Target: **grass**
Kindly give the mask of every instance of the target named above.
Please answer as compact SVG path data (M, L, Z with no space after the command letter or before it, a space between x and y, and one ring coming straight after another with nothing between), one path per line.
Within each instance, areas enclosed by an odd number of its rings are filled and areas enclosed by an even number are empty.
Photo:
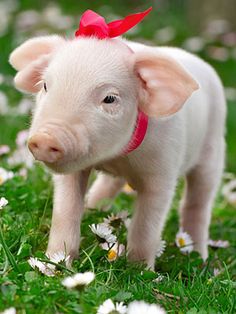
M210 250L209 258L204 264L198 254L194 252L187 256L180 253L174 242L178 226L178 216L177 212L182 186L179 187L163 235L168 244L165 253L156 261L155 272L147 271L143 265L129 263L124 256L112 263L107 261L105 252L98 247L96 239L89 228L90 224L100 222L111 213L126 209L132 214L134 197L123 193L112 202L110 211L105 213L97 210L90 210L85 213L82 225L82 237L79 261L74 262L72 272L80 272L94 270L97 278L84 291L68 290L60 284L64 277L70 275L71 271L64 269L54 277L47 277L32 269L27 261L30 256L45 258L44 254L50 226L53 187L49 175L42 166L37 165L30 170L26 179L17 176L0 186L0 195L9 199L9 204L0 213L0 311L13 306L17 309L17 313L73 313L94 314L101 303L109 297L114 301L128 303L134 300L144 300L150 303L158 303L164 307L168 313L236 313L236 229L235 208L227 205L219 194L215 204L210 232L211 238L228 240L231 247L224 249ZM191 29L185 30L180 10L176 12L160 12L157 19L147 19L138 33L130 36L152 40L156 29L171 24L177 29L177 35L171 44L180 45L184 39L191 35ZM0 132L1 144L8 144L14 150L17 131L28 127L30 117L26 115L16 116L4 115L0 117ZM16 45L17 37L14 33L14 20L21 11L31 8L43 9L45 3L39 4L24 0L14 13L14 17L9 23L9 28L5 35L0 38L1 47L4 47L2 59L6 60L9 53ZM235 101L229 104L228 127L228 157L227 170L236 171L235 152ZM236 66L232 59L222 63L210 59L203 50L200 54L215 66L227 86L233 86L234 80L232 73ZM73 1L58 1L68 14L78 11L82 12L86 7L97 9L100 13L110 8L102 8L97 4L78 4ZM9 83L4 83L0 88L7 96L11 106L17 106L21 96ZM113 10L118 14L124 15L134 9L132 2L114 1ZM13 75L13 71L5 61L0 69L4 75ZM6 157L0 159L2 167L10 169ZM222 271L219 276L213 276L214 267ZM127 235L124 228L121 234L123 243ZM34 29L31 34L22 32L20 36L32 36ZM159 282L154 279L163 276L163 280ZM146 5L141 4L136 7L143 9ZM16 166L12 171L18 171Z
M12 306L16 307L20 313L96 313L96 309L106 298L111 298L115 301L121 301L128 302L141 299L151 303L160 303L169 313L234 313L236 308L235 288L236 280L236 268L235 264L236 244L235 238L236 222L231 219L235 209L225 205L223 200L219 198L215 207L211 229L211 237L215 239L223 238L230 240L230 247L226 249L210 250L210 257L204 264L195 251L188 256L181 254L174 244L175 235L178 228L178 218L176 210L179 197L177 196L173 204L173 209L170 213L164 234L164 238L168 244L166 251L156 262L155 272L148 271L141 265L130 264L124 256L112 263L108 262L105 255L106 253L100 249L94 236L88 226L93 223L98 223L111 212L115 212L126 208L131 212L133 205L133 197L122 194L113 202L111 210L107 213L91 210L85 213L82 226L82 239L80 253L80 259L73 264L72 272L82 272L90 270L94 270L96 274L96 280L82 292L67 290L61 285L61 279L71 274L68 270L63 270L55 277L49 278L31 269L26 260L31 256L37 256L43 258L50 225L52 188L48 183L49 177L41 167L36 167L29 175L26 181L20 177L7 181L0 189L0 195L4 195L9 201L9 205L1 212L1 227L6 245L11 258L7 257L2 246L0 261L1 276L0 280L1 290L1 299L0 310ZM220 268L222 272L219 276L213 277L213 268ZM160 282L154 281L160 274L165 278ZM124 229L121 238L126 238Z

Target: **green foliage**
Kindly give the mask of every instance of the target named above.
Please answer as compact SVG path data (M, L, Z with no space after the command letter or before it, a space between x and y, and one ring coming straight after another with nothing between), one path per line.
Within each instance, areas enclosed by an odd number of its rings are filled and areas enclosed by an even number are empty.
M178 229L176 207L178 202L176 198L165 229L164 236L168 244L165 252L156 262L155 268L156 272L145 270L144 266L137 264L130 264L124 256L111 263L106 260L106 251L102 251L97 245L97 240L89 228L89 224L100 222L112 212L124 209L131 211L133 204L133 197L122 194L115 200L110 211L106 213L92 210L85 214L82 226L82 240L79 260L74 262L72 272L82 272L95 269L96 279L82 292L67 289L61 285L62 278L71 274L65 269L61 270L55 277L47 277L36 271L32 270L27 261L31 255L44 258L42 253L45 249L49 231L52 201L52 190L48 183L48 175L43 172L42 168L36 167L27 180L18 177L10 180L0 187L0 195L4 195L9 200L9 204L1 211L1 226L4 236L4 240L17 266L9 262L3 248L0 249L0 266L1 274L0 281L2 302L0 304L0 310L12 306L16 307L20 313L95 313L98 306L109 297L114 301L128 303L134 300L144 300L151 303L158 303L171 313L233 313L235 309L235 301L236 263L235 259L236 249L235 233L236 229L236 222L231 220L233 208L225 207L222 199L218 200L211 229L211 236L216 239L222 237L229 240L231 245L226 249L210 250L210 257L204 264L198 254L194 252L187 256L182 254L174 244L175 234ZM218 268L222 271L218 277L213 276L213 268ZM123 235L125 239L125 230Z

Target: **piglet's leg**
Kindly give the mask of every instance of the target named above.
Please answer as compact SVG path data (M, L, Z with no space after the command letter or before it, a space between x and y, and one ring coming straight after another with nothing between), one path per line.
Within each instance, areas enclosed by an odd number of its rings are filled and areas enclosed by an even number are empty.
M224 138L220 139L212 145L208 145L203 152L198 165L187 175L185 195L182 203L181 212L181 225L184 231L188 232L192 238L194 245L194 249L199 252L204 260L208 258L208 248L209 226L211 218L211 212L222 175L224 166L224 153L225 149Z
M112 199L118 194L125 183L125 179L118 177L114 177L110 175L103 173L99 172L97 178L90 189L86 197L87 199L86 203L86 207L91 208L95 208L102 199ZM103 208L101 209L105 210L108 208Z
M78 254L80 238L80 224L84 208L84 196L90 171L86 171L73 174L65 175L54 175L54 202L51 229L47 251L47 255L50 257L53 253L60 252L65 252L66 255L70 255L71 259L75 258Z
M135 212L128 231L128 256L131 261L144 261L150 268L154 268L155 257L159 247L160 247L161 236L168 211L170 207L175 188L176 182L162 182L159 186L158 182L153 182L152 186L146 186L144 191L138 192L137 204Z

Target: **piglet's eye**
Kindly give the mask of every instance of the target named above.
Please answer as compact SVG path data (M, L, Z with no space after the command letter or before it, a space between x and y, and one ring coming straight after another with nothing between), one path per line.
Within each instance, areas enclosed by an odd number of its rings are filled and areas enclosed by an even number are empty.
M116 100L116 96L110 95L108 96L106 96L103 101L104 103L109 104L114 103Z
M45 92L47 92L47 85L45 81L43 85Z

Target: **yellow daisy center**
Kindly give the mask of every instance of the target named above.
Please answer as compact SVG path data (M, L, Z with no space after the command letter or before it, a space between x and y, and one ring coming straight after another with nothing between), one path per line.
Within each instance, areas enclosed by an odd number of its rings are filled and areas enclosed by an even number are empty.
M124 191L128 193L134 192L133 191L133 190L130 186L130 185L126 183L124 187Z
M181 247L186 245L185 240L186 239L180 238L178 240L179 244Z
M4 180L2 176L0 176L0 185L3 184Z
M109 249L108 256L108 260L111 261L116 259L117 257L117 252L115 250L111 249L110 251Z

